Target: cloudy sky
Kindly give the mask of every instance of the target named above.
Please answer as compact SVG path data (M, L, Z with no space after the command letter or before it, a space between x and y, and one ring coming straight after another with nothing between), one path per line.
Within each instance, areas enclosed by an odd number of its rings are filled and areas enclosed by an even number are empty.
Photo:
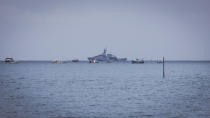
M43 0L0 0L0 59L7 57L12 57L19 60L41 60L64 59L68 59L77 58L85 60L87 57L96 55L102 53L103 49L107 48L109 53L113 53L119 57L126 57L129 59L133 59L137 57L148 59L157 59L157 57L165 56L167 59L174 60L210 60L210 0L114 0Z

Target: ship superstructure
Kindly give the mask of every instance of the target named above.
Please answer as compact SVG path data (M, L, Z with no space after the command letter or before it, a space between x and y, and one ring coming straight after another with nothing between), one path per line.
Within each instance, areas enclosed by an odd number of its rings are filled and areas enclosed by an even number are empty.
M128 59L126 58L117 58L115 55L111 54L107 54L107 50L105 48L103 52L103 53L99 55L91 57L88 57L89 62L97 61L98 62L114 62L121 61L125 61Z

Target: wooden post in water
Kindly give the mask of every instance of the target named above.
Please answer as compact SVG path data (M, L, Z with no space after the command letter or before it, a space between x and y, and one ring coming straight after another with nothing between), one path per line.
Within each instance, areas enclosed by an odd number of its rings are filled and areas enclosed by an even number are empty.
M163 78L165 78L165 61L163 56Z

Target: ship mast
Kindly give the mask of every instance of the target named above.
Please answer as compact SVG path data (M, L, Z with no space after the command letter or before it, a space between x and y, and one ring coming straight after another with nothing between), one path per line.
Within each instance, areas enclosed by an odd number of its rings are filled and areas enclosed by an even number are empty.
M106 54L107 49L105 47L103 54L103 55L107 55Z

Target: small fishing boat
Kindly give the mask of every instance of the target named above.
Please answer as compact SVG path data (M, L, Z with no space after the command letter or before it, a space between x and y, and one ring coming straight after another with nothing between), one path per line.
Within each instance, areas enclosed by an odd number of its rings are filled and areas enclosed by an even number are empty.
M89 60L89 63L98 63L98 60L97 62L95 58L94 60Z
M137 59L135 60L130 61L133 63L131 64L143 64L144 62L143 58L142 60Z
M79 62L79 59L73 59L72 62Z
M12 58L5 58L5 62L8 63L15 63L14 59Z
M65 62L63 61L54 60L53 62L52 60L52 64L63 64Z

